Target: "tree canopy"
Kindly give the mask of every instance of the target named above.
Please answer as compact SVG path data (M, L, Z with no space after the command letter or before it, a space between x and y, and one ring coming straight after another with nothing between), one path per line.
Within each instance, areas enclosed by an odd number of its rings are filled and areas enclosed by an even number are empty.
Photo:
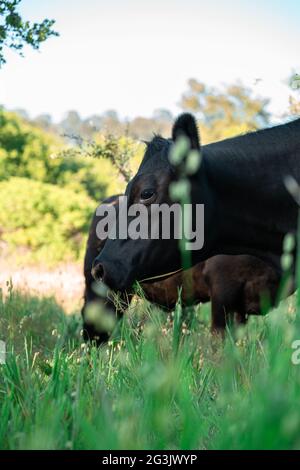
M124 170L130 159L143 152L143 145L134 142L125 136L118 138L106 136L98 136L94 143L79 149L73 145L67 143L60 137L52 132L47 132L18 115L0 108L0 251L22 257L22 261L33 261L46 260L48 265L64 260L78 259L83 256L85 238L91 217L100 200L109 195L122 192L129 174L125 172L121 178L117 163Z
M16 9L22 0L0 0L0 67L6 62L5 57L5 48L16 50L20 55L25 45L29 45L35 49L39 49L40 44L51 36L56 36L59 34L52 29L55 21L51 19L45 19L40 23L31 23L30 21L24 20Z
M193 112L201 123L201 131L204 136L204 140L209 142L218 140L245 132L252 131L268 125L270 116L267 110L268 99L253 96L253 91L239 83L225 86L223 90L208 86L194 79L190 79L188 83L188 90L183 94L180 104L181 108L188 111Z

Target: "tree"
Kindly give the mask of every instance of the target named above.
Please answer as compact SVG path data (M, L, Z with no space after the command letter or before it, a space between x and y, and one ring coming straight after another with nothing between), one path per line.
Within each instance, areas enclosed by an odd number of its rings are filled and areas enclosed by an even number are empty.
M63 188L56 185L19 177L12 177L8 180L0 183L0 223L1 241L5 243L11 254L16 254L16 248L21 249L23 263L27 251L28 260L43 261L43 263L49 264L64 260L78 259L84 248L84 235L87 231L92 214L95 209L95 202L82 192L77 192L67 187Z
M37 116L32 122L39 127L44 130L48 131L55 130L55 128L53 124L51 115L49 114L45 114L45 113ZM25 120L29 121L29 117L23 116L22 116ZM18 112L16 113L20 115L20 113Z
M68 111L64 119L61 121L60 126L63 130L66 135L70 137L74 134L75 135L79 134L80 136L81 125L82 123L81 118L78 112L74 110L70 110L72 111Z
M129 177L128 163L135 165L132 169L137 167L142 155L144 146L137 143L125 136L117 138L107 135L93 135L97 140L79 138L67 145L65 140L55 134L55 128L49 132L40 128L36 122L29 122L14 113L6 111L0 107L0 187L3 181L15 176L34 180L63 187L67 187L79 193L84 192L97 202L111 194L122 192L125 188L125 180L119 177L118 165L122 165L124 179Z
M52 29L55 22L54 20L45 19L40 23L32 23L24 20L17 11L17 8L21 1L22 0L0 0L0 68L6 61L4 55L5 48L10 48L16 50L21 56L24 45L30 45L35 49L39 49L40 44L51 36L56 36L59 34Z
M292 115L296 115L299 116L300 114L300 99L293 96L289 96L289 111ZM296 91L300 91L300 75L296 74L293 74L289 81L291 87L293 91L298 90Z
M228 85L222 90L210 87L194 79L190 79L188 83L189 89L182 97L180 105L183 109L195 113L201 123L201 129L206 141L215 141L241 133L259 129L269 123L269 114L266 108L270 100L254 97L252 95L252 91L241 84Z
M173 122L174 118L172 114L168 109L162 108L157 108L159 109L155 109L152 116L154 120L156 120L171 123Z
M297 74L293 74L290 80L291 85L292 89L297 90L299 90L300 88L300 75L296 73Z

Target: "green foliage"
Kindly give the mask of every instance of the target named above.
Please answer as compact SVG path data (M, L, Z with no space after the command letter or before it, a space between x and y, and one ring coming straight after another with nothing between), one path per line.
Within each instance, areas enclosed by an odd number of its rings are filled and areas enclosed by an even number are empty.
M55 22L54 20L45 19L40 23L31 23L23 19L17 11L17 8L21 1L22 0L0 0L0 68L6 61L4 55L4 49L5 47L13 49L17 51L21 54L25 44L29 45L35 49L39 49L41 43L48 39L49 37L59 35L52 28Z
M0 223L2 234L2 240L8 243L10 248L22 247L33 252L34 259L41 260L46 264L52 264L57 261L75 259L82 255L84 244L84 235L87 231L92 213L95 208L94 202L83 193L77 193L67 188L62 188L44 183L31 180L26 178L13 177L0 183Z
M137 165L144 147L127 137L98 136L93 143L87 142L79 147L68 145L55 135L44 131L13 113L0 109L0 192L1 196L0 235L1 239L9 243L9 247L25 247L33 252L32 259L41 259L44 253L52 262L77 258L81 252L82 244L92 212L100 201L109 195L122 192L133 167Z
M294 116L300 116L300 102L299 98L300 82L300 75L298 74L293 74L289 79L289 84L294 93L294 95L290 95L289 100L289 114L293 115Z
M119 193L124 189L126 180L131 175L131 169L136 167L142 155L143 145L137 143L125 136L118 138L111 136L97 136L94 142L79 140L81 146L67 145L62 139L55 135L44 131L35 125L29 123L16 114L0 109L0 181L15 176L24 177L73 189L75 191L83 191L97 202L111 194Z
M40 298L19 293L14 291L12 284L9 284L7 299L3 299L1 289L0 292L0 339L5 339L8 348L13 348L15 354L22 354L26 343L30 347L33 354L40 354L42 351L43 357L52 356L54 347L55 348L59 339L62 344L72 341L73 344L78 345L79 337L79 330L82 324L72 315L66 317L63 311L51 297L40 299Z
M270 116L266 109L269 100L254 97L252 91L240 84L226 86L224 90L208 87L204 84L194 79L190 79L188 83L189 87L188 91L182 96L181 103L181 107L185 110L193 112L199 119L201 123L201 135L203 138L203 142L207 143L223 139L247 132L256 130L267 125L269 121Z
M300 89L300 75L298 74L294 74L291 78L291 88L295 90Z
M64 117L60 122L54 123L48 114L42 114L34 118L32 122L40 126L45 130L51 130L60 135L74 136L79 136L85 139L94 139L96 133L100 133L104 135L112 135L116 137L128 136L135 140L152 140L153 134L159 134L167 138L170 136L172 123L174 119L171 113L163 109L154 111L153 116L149 118L139 117L129 120L121 120L115 110L107 111L101 114L94 114L84 118L81 117L78 112L74 110L68 111ZM23 115L27 111L20 110Z
M61 172L61 162L54 161L51 157L54 152L58 150L62 144L59 139L53 135L45 133L36 127L28 123L20 117L13 113L0 109L0 180L7 179L13 176L17 176L24 177L55 184L58 177Z
M143 300L132 306L130 315L124 317L111 343L100 348L80 346L78 339L79 316L64 317L60 308L50 299L32 298L11 292L6 300L0 299L0 338L6 340L7 353L5 365L0 366L0 449L300 449L300 413L298 404L300 391L300 367L292 364L292 343L300 329L293 309L287 301L269 315L252 319L247 326L228 333L226 341L211 337L206 317L207 305L190 311L190 317L185 317L178 304L174 319Z
M73 136L77 146L71 146L64 148L61 152L57 154L57 158L67 161L88 162L94 167L94 170L100 170L102 167L101 176L101 180L99 177L98 185L103 184L103 177L106 176L102 169L106 165L109 170L107 173L111 181L117 181L118 185L118 193L122 189L132 176L142 158L143 154L144 146L127 136L117 137L111 134L96 135L94 140L88 140L77 136Z

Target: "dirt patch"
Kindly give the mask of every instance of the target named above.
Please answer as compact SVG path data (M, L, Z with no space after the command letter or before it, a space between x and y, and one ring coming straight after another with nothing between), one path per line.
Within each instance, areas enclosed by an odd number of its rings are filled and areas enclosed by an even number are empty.
M78 264L71 264L61 265L53 269L46 270L39 266L12 266L7 262L0 261L0 287L6 296L11 282L14 288L33 295L44 296L53 296L56 300L64 309L68 314L80 309L82 305L83 292L84 288L84 280L82 270L82 265Z

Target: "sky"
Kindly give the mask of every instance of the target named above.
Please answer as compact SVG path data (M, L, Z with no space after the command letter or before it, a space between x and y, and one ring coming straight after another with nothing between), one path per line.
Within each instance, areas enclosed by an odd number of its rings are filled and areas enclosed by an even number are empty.
M167 108L175 114L181 111L178 104L190 78L195 78L211 86L220 86L240 80L246 85L254 88L256 94L272 98L270 109L275 120L286 110L290 91L285 81L293 71L300 73L300 0L222 0L30 0L22 0L19 10L26 19L39 21L46 17L56 19L55 29L61 34L59 38L51 38L42 45L40 53L26 47L24 59L11 51L6 54L7 63L0 71L0 103L10 109L26 109L32 117L42 113L50 113L57 121L69 110L76 110L84 117L115 109L121 117L151 116L155 109Z

